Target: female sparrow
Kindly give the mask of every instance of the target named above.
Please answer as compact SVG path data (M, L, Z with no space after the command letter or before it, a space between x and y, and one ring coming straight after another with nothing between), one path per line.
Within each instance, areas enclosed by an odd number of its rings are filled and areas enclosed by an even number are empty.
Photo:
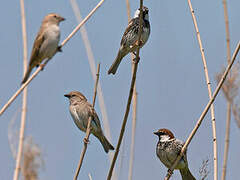
M68 98L69 98L70 105L69 107L70 113L77 127L82 131L86 132L87 127L89 118L90 116L92 117L91 126L91 131L90 131L94 136L98 138L102 145L106 153L108 153L109 150L114 150L114 148L109 142L104 135L102 130L101 127L100 121L92 105L88 102L87 101L86 97L81 93L77 91L73 91L68 94L63 95Z
M156 149L156 153L161 162L168 168L172 168L171 167L174 163L178 155L179 155L184 144L181 140L176 139L171 131L167 129L160 129L157 131L153 133L159 137L159 139ZM186 151L184 155L181 159L178 164L178 165L174 168L179 170L182 177L182 180L196 180L194 176L191 173L188 167L188 165L187 156Z
M47 59L47 61L46 62L50 60L55 54L57 51L61 51L61 49L57 47L60 39L60 31L59 24L60 22L66 20L58 14L52 13L44 17L40 29L34 42L34 44L32 49L31 56L27 71L22 81L22 84L26 82L31 72L34 67L38 67L42 62L43 60Z
M118 54L114 62L108 71L108 74L113 73L111 74L115 74L119 65L121 62L122 58L131 52L135 52L137 50L138 44L138 33L139 29L140 13L140 9L136 10L134 18L130 21L124 33L121 41L120 48L118 52ZM149 20L148 9L147 7L143 7L142 32L141 36L140 47L144 47L143 46L147 41L149 37L150 33L150 25Z

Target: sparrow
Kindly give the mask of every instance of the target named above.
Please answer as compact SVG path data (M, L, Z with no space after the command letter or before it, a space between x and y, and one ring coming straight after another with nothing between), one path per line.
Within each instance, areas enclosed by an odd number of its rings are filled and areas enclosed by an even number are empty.
M70 103L69 107L70 113L76 125L81 131L86 132L87 127L89 118L90 116L92 117L91 126L90 124L91 129L91 133L97 138L98 138L107 154L109 151L110 150L114 150L114 147L112 146L104 135L102 130L99 118L94 108L87 100L85 96L81 93L77 91L73 91L68 94L63 95L68 98Z
M57 51L61 51L60 47L58 45L60 38L60 31L59 24L60 22L65 20L65 18L64 18L59 15L55 13L51 13L47 15L46 15L43 20L39 31L34 42L31 54L30 60L27 71L22 81L22 84L26 82L31 72L34 67L38 67L42 62L43 60L47 59L46 63L45 64L54 56Z
M137 9L135 13L134 18L129 22L127 27L122 37L119 50L117 56L114 61L109 70L108 69L108 74L115 74L119 65L121 62L124 56L126 56L128 53L133 52L134 53L137 49L138 45L140 42L140 49L146 43L149 37L150 33L150 25L149 21L148 8L143 6L142 27L141 41L138 43L138 38L139 34L138 32L140 28L139 29L140 17L140 9Z
M167 129L160 129L157 131L153 133L159 137L159 139L156 149L156 153L161 162L168 168L172 168L171 167L174 163L178 155L179 155L184 144L181 140L176 139L171 131ZM191 173L188 167L188 164L186 150L183 156L175 168L179 170L182 177L182 180L196 180L194 176Z

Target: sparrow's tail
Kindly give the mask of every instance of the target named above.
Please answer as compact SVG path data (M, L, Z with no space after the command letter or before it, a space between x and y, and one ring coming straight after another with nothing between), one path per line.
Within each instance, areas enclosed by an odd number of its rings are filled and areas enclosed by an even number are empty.
M21 83L22 84L24 84L28 79L32 70L32 69L29 65L27 72L26 72L24 77Z
M196 180L196 179L191 173L188 167L187 168L181 169L180 168L180 173L182 177L182 180Z
M125 56L122 52L123 51L119 50L118 54L115 60L114 59L114 63L113 63L108 71L108 74L111 74L112 72L113 76L116 72L120 63L121 63L122 58Z
M104 135L99 135L101 136L97 136L97 137L100 141L106 153L108 153L110 149L111 150L114 150L114 148L106 138Z

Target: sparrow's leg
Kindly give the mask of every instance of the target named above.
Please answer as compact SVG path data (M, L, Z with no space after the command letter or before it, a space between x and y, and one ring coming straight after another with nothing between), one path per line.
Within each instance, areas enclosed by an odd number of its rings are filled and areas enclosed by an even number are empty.
M171 176L173 173L173 171L169 169L168 170L168 174Z
M140 57L137 57L135 52L132 53L136 56L135 57L133 60L134 63L138 63L140 61Z
M41 67L41 71L43 71L46 64L39 64L41 65L37 65L37 67L40 66Z
M85 137L84 137L83 141L85 144L89 144L89 140Z
M143 45L143 41L142 40L138 41L138 39L135 44L137 46L138 46L142 47Z
M39 66L43 69L40 70L43 71L45 66L46 66L46 65L50 60L52 58L47 59L43 64L37 65Z
M57 51L58 52L62 52L62 48L61 50L62 46L58 46Z

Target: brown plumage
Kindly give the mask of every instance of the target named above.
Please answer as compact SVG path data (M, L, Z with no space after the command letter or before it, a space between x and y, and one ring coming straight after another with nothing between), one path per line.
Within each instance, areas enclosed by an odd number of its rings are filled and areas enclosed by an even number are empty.
M28 67L27 72L26 72L22 81L22 84L26 82L29 77L31 72L33 68L39 66L42 62L42 61L46 59L50 59L54 56L58 49L58 45L60 37L60 34L59 23L65 19L59 15L55 13L51 13L44 17L39 31L34 42Z
M77 127L82 131L86 132L89 117L91 116L92 117L91 126L91 132L94 136L98 138L101 143L103 147L105 152L108 154L109 150L114 150L114 147L112 146L104 135L102 130L101 127L100 121L98 116L92 105L88 102L87 101L86 97L81 93L77 91L73 91L68 94L63 95L68 98L70 103L69 109L72 117Z

